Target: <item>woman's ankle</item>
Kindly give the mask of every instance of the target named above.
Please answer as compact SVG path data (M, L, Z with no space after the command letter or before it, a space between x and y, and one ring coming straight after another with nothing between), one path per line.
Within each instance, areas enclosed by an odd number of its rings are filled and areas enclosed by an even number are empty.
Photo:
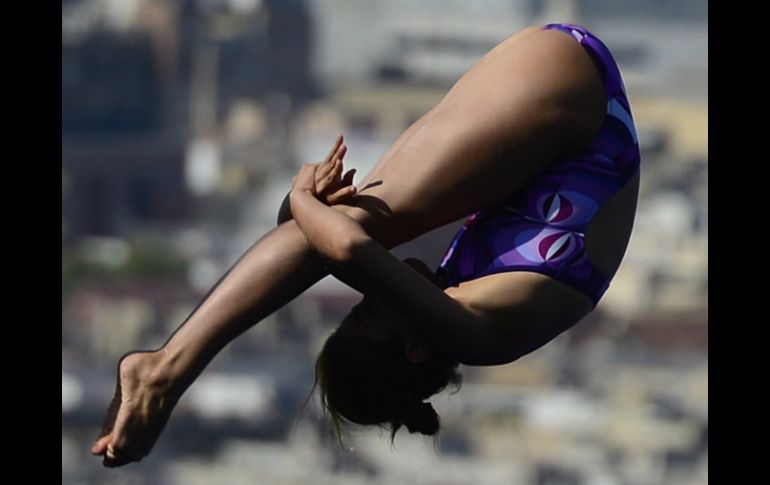
M166 353L162 349L155 351L142 351L129 353L122 358L119 364L122 385L139 386L158 394L181 394L179 382L180 378L175 371L172 361L166 357Z
M198 374L183 353L179 350L175 351L166 347L153 352L150 358L150 371L147 375L149 385L166 393L181 395L194 380Z

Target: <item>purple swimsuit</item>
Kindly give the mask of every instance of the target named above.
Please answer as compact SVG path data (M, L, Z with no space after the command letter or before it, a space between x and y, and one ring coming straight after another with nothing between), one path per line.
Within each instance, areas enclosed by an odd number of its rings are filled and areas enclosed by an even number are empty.
M609 286L609 279L592 264L585 250L585 232L599 208L612 196L624 187L639 169L640 157L637 137L623 82L618 68L607 47L591 33L578 24L548 24L543 28L562 31L576 39L592 57L603 77L607 105L605 119L598 135L579 156L553 165L538 175L521 191L496 207L474 213L454 237L437 272L450 286L495 273L513 271L526 271L544 274L569 285L587 295L596 305Z

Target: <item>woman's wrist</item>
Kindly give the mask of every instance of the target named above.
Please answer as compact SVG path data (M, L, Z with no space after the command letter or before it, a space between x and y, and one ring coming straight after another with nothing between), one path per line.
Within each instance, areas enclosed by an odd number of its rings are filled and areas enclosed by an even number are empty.
M308 208L308 204L312 204L316 202L323 205L315 196L310 189L304 188L293 188L290 194L290 205L293 217L298 223L303 217L303 212L307 212Z
M307 196L311 197L315 199L317 198L311 189L307 188L293 188L290 193L290 199L302 197Z

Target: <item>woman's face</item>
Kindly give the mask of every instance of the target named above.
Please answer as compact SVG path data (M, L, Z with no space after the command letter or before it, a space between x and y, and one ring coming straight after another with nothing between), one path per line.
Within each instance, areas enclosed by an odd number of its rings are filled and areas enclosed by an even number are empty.
M362 333L375 340L386 340L395 336L406 339L415 334L407 318L376 295L368 293L359 303L353 306L350 312L343 320L339 327L339 331L346 331Z
M397 310L375 295L369 294L364 296L363 300L354 306L349 314L344 318L337 331L357 335L362 335L369 339L381 341L388 341L395 338L403 343L403 348L407 358L413 362L420 362L427 358L430 353L429 347L418 338L409 320Z

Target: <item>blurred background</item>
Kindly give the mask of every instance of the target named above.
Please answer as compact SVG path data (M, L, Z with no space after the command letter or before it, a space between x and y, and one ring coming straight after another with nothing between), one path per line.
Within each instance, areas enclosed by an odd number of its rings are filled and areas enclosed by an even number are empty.
M365 2L350 0L62 0L62 484L531 484L535 485L704 484L708 482L708 228L707 1L701 0L440 0ZM582 22L611 46L625 78L643 149L642 188L635 228L625 261L603 301L588 318L544 348L512 364L494 367L464 367L463 391L432 398L444 425L436 451L428 439L401 431L392 450L387 435L372 430L355 437L347 453L322 435L317 400L303 413L300 408L312 384L314 359L324 340L360 295L329 277L228 346L185 395L150 457L117 471L106 469L88 453L113 391L116 360L127 350L156 348L181 323L223 272L258 238L274 226L277 211L299 165L322 159L338 133L344 133L349 147L346 164L364 174L409 124L433 106L471 65L498 42L526 25L554 21ZM396 249L400 257L416 256L436 267L461 220Z

